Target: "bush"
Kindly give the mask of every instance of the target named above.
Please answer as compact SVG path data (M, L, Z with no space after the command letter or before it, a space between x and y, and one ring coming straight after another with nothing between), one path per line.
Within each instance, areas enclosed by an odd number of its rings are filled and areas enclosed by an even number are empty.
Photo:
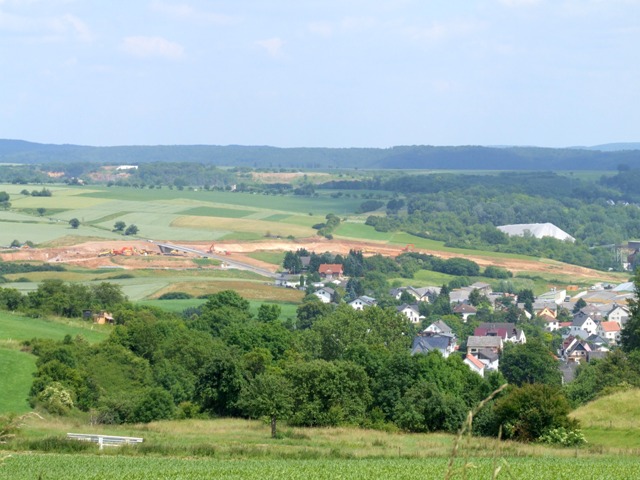
M96 445L91 442L72 440L62 437L50 436L42 439L32 440L27 443L28 449L29 450L45 452L68 453L74 453L87 451L92 449L96 449Z
M61 415L68 413L73 408L74 403L70 393L58 382L53 382L42 391L38 395L37 399L39 404L50 413Z
M168 292L158 297L158 300L165 300L186 299L192 299L193 297L194 296L185 292L175 291L177 292Z
M577 429L577 421L569 419L568 414L571 409L569 403L559 388L538 384L526 384L521 387L516 387L512 389L503 397L495 402L495 411L497 423L503 425L503 433L506 438L527 442L537 440L550 430L562 427L570 429Z
M583 445L587 443L587 441L580 429L573 430L560 427L559 428L551 429L539 438L538 441L545 444L556 445L567 447L571 447Z

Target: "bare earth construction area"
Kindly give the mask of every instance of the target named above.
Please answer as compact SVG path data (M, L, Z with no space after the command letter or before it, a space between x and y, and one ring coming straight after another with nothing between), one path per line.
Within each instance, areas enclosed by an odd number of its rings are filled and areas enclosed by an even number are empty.
M161 254L157 246L147 241L136 240L130 241L92 241L64 247L23 249L0 254L2 261L40 261L54 263L73 264L89 268L104 268L120 266L129 269L152 268L188 268L193 266L190 260L198 255L173 256L169 257ZM397 256L403 252L403 246L361 241L343 240L327 240L315 237L291 241L279 240L255 242L217 242L214 251L224 255L228 254L230 260L270 270L276 272L277 266L250 257L246 254L258 252L286 252L304 248L310 251L322 252L327 251L337 254L347 254L351 250L362 250L365 255L376 255ZM607 274L594 270L550 260L528 260L516 258L497 258L469 253L463 255L457 253L419 249L421 253L430 254L444 258L463 257L473 261L484 267L492 265L504 268L517 274L522 272L559 275L585 279L596 278L607 279ZM158 252L144 255L100 256L102 252L121 249L126 247L135 248L140 251ZM179 244L206 252L210 249L210 244L180 242Z

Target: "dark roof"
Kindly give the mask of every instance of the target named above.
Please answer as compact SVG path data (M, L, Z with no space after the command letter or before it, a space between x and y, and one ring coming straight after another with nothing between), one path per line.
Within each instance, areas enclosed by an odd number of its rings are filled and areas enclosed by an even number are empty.
M499 355L493 351L489 349L480 349L476 354L476 356L480 359L485 359L489 361L489 362L493 362L499 359Z
M444 352L450 344L450 337L436 335L432 336L420 336L414 337L411 352L412 356L418 353L427 353L433 350L437 350Z
M477 309L471 305L460 303L453 308L453 312L456 313L477 313Z

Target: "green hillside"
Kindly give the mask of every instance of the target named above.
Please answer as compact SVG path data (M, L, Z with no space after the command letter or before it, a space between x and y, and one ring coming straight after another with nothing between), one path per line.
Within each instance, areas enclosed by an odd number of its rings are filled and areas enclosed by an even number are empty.
M59 320L35 319L12 314L5 311L0 311L0 414L9 412L22 413L30 410L27 399L33 378L32 374L36 371L35 357L18 349L21 342L34 338L49 338L59 340L63 339L65 335L82 335L90 342L97 342L107 337L109 327L98 327L86 322L68 320Z
M611 394L593 401L573 412L572 416L580 421L582 428L589 443L593 445L625 449L635 449L640 448L640 388Z

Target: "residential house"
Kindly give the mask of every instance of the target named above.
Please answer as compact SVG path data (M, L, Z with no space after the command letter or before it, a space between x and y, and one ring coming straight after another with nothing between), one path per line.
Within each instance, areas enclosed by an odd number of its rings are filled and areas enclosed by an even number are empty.
M589 336L586 340L590 347L593 352L606 352L610 351L610 345L608 341L600 335L595 334Z
M415 324L419 323L424 317L420 315L419 309L418 305L414 304L414 305L403 304L402 306L396 307L397 311L405 315L410 322Z
M370 307L374 306L378 303L375 298L367 296L361 296L348 303L350 306L356 310L362 310L366 307Z
M427 327L424 331L424 333L434 333L453 334L452 329L445 323L441 320L438 320Z
M292 274L280 273L275 280L275 285L280 287L291 288L298 288L300 285L300 274Z
M580 309L578 313L583 315L590 316L594 321L598 322L603 318L604 314L608 309L606 306L603 308L593 304L584 307Z
M615 321L603 321L599 323L596 331L597 335L603 338L613 345L620 343L621 332L621 328L619 323Z
M577 341L569 348L565 352L565 357L568 362L586 362L588 354L592 351L591 348L587 342L583 340Z
M406 287L401 287L395 288L390 290L390 294L398 301L403 293L405 292L413 296L417 302L425 302L429 303L434 301L439 294L441 289L440 287L430 286L417 288L410 286Z
M597 324L595 320L588 315L580 312L574 316L570 329L570 334L574 336L579 336L585 340L589 335L596 333L597 328ZM583 333L586 332L586 335Z
M490 284L483 282L476 282L474 283L468 287L471 291L476 290L482 295L489 297L489 295L493 292Z
M533 310L533 314L537 316L545 315L549 315L557 317L558 310L558 306L555 302L541 301L537 301L532 304Z
M431 286L417 288L415 287L407 287L407 292L414 296L418 302L433 302L437 298L441 291L441 287Z
M311 256L300 256L299 258L301 262L303 271L304 270L308 270L310 264Z
M480 350L476 353L476 357L485 365L485 371L498 371L499 367L499 355L491 350Z
M611 308L606 315L607 321L613 321L618 323L622 327L625 325L629 318L630 314L628 308L614 304Z
M342 264L320 264L319 267L318 272L321 277L328 280L336 279L340 279L344 272Z
M503 322L504 323L481 323L474 331L474 336L498 336L505 342L522 344L526 343L526 337L523 330L516 327L515 324Z
M331 303L333 296L334 298L335 290L329 287L323 287L313 293L315 294L314 295L319 298L322 303Z
M459 289L454 289L450 291L449 296L451 304L458 304L468 302L470 294L472 290L468 288L457 288Z
M467 342L467 354L477 354L481 350L489 350L495 353L500 353L503 348L503 341L501 337L497 336L477 336L473 335L468 337Z
M451 335L437 334L432 335L421 335L414 337L411 352L412 355L419 354L426 354L432 351L438 351L446 358L457 349L457 344L455 336Z
M468 353L463 361L470 369L482 377L484 377L485 364L476 357Z
M552 332L560 329L560 324L559 320L555 317L551 315L544 314L539 316L541 318L545 325L545 330Z
M467 322L468 317L477 314L477 309L473 306L468 304L462 303L458 303L460 304L455 305L453 309L453 313L462 317L463 321Z

